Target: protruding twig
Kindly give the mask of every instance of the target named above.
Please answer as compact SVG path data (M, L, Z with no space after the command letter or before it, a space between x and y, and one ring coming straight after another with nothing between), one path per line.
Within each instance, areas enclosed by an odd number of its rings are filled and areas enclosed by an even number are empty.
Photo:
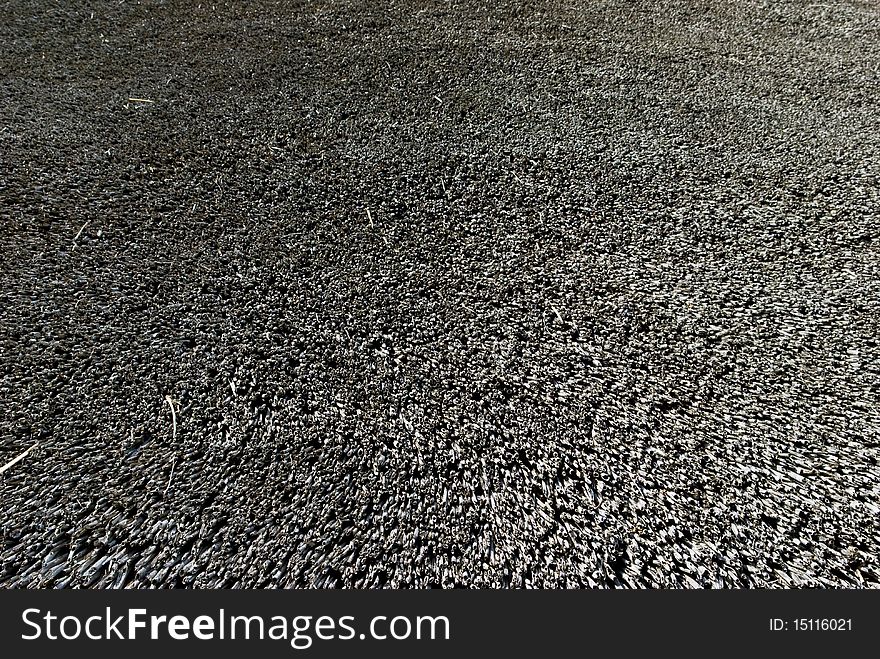
M175 457L174 463L173 461L168 483L163 493L163 497L167 495L167 493L170 488L173 478L177 460Z
M135 98L131 97L127 100L131 102L149 103L151 104L156 102L154 100L141 98Z
M86 227L90 222L90 220L86 220L86 221L81 227L75 236L73 240L75 242L77 241L82 233Z
M172 417L173 429L173 433L172 437L173 441L176 440L176 411L174 407L174 402L170 396L171 395L166 395L165 400L171 409Z
M37 442L7 463L0 467L0 474L5 473L9 469L20 461L24 459L39 443Z
M174 406L174 402L170 395L165 395L165 401L170 407L172 415L172 442L176 441L176 428L177 424L176 419L176 411ZM163 497L165 496L170 488L173 478L177 460L176 456L173 462L168 483L163 493Z

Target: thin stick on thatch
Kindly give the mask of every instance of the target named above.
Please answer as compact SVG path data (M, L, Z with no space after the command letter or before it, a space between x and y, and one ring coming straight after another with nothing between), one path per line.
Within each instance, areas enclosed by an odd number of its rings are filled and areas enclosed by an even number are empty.
M176 419L176 412L173 401L170 395L166 395L165 400L171 409L172 417L172 442L176 441L176 428L177 424ZM174 472L176 466L177 458L175 458L173 462L167 485L163 493L163 498L169 490L173 480Z
M78 240L80 236L86 227L90 222L90 220L87 220L81 227L73 239L74 243Z
M166 394L165 400L171 409L172 417L173 429L173 433L172 437L173 441L176 440L176 428L177 424L176 419L176 411L172 400L170 396Z
M168 483L163 493L163 497L167 495L168 491L170 488L173 478L177 460L175 457L174 463L173 461Z
M5 464L0 468L0 474L4 473L13 466L25 458L39 443L36 443L30 447L13 459Z

